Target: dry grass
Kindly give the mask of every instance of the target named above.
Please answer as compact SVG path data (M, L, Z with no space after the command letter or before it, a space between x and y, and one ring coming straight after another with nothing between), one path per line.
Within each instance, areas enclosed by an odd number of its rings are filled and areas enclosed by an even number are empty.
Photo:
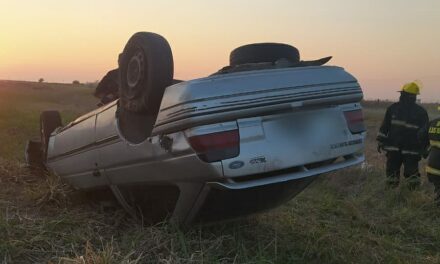
M62 109L64 117L71 118L79 112L92 107L94 102L86 98L91 91L83 87L49 85L34 89L32 84L26 83L27 88L20 83L8 84L12 87L19 86L22 90L15 92L0 83L0 172L0 263L332 263L440 263L440 211L432 202L432 189L425 177L421 190L411 192L403 186L395 190L384 190L384 157L376 153L374 138L386 105L368 104L365 112L369 134L367 140L367 162L362 166L323 176L292 201L269 212L230 222L193 227L184 231L166 222L153 226L144 226L128 217L119 207L105 207L85 194L71 189L53 175L36 175L23 166L20 158L24 139L33 135L38 124L37 113L47 105ZM85 98L77 100L71 94L79 94ZM40 92L38 99L31 99ZM51 98L45 98L50 92ZM20 109L12 108L18 105Z

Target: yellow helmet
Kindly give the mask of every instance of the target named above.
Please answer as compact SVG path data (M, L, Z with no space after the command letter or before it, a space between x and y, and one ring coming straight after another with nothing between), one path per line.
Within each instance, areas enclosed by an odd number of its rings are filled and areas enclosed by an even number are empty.
M411 82L404 85L403 86L401 91L416 95L419 95L420 93L420 85L418 83L414 82Z

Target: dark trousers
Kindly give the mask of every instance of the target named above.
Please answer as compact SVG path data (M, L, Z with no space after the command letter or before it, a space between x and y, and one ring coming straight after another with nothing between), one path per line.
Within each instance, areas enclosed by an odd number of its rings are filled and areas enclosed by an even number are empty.
M435 189L436 190L434 190L437 195L440 196L440 175L435 175L428 173L427 174L428 178L430 182L434 185Z
M420 185L420 178L419 167L418 165L421 158L419 155L402 154L401 151L388 151L387 154L386 172L387 178L387 182L388 184L397 186L399 184L400 176L400 169L403 164L403 173L405 178L408 178L409 187L415 187Z

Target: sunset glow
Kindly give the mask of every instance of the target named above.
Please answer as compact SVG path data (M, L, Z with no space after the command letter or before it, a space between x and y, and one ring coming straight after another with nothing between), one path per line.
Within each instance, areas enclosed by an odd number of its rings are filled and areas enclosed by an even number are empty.
M347 0L327 1L282 1L245 0L205 1L200 0L180 1L56 1L52 0L34 1L0 1L0 79L23 80L35 81L41 77L50 82L94 81L99 79L109 70L117 67L117 57L132 34L138 31L151 31L163 35L171 44L175 62L175 78L184 79L202 77L214 72L228 63L229 53L234 47L254 42L282 42L294 45L300 50L303 59L315 59L330 55L334 57L330 64L344 67L358 78L362 85L367 98L397 98L396 92L403 83L417 79L425 83L421 98L426 101L440 101L440 50L440 2L434 0L412 1L351 1Z

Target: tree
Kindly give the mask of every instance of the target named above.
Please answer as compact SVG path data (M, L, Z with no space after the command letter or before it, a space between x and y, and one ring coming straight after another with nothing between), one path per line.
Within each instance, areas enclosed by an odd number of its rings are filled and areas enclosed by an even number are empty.
M42 79L41 77L38 81L39 83L43 83L44 81L43 77Z
M77 85L81 84L80 83L78 80L74 80L72 83L72 84Z

